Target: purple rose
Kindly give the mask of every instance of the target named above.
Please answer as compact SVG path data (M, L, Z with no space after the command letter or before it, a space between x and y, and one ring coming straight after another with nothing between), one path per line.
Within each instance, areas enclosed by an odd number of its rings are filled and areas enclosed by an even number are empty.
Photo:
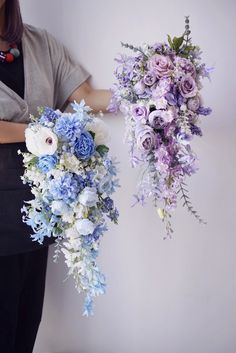
M179 84L179 89L182 96L186 98L194 97L196 94L198 90L196 84L195 80L193 78L190 74L186 75L181 79L181 80Z
M142 80L138 82L134 85L134 89L135 93L139 95L144 93L145 91L145 85L143 81Z
M167 56L156 54L149 59L149 60L147 64L149 70L153 72L156 76L158 78L160 78L164 76L170 76L172 72L174 67L172 62L170 58Z
M163 127L161 126L165 125L165 121L162 115L162 110L154 110L149 114L148 119L149 123L152 127L157 129Z
M177 112L175 108L176 107L170 107L166 110L156 110L150 113L148 117L148 120L150 124L153 128L160 128L170 123L177 116Z
M185 74L189 74L194 77L196 76L196 71L194 66L191 61L185 58L176 57L176 64L179 69Z
M154 74L151 72L147 72L143 79L143 81L147 86L151 86L156 82L156 78Z
M141 125L136 128L136 133L137 145L140 150L147 151L151 150L155 145L155 133L151 127L147 125Z
M134 105L133 106L131 110L132 114L135 119L140 121L141 120L147 117L147 108L143 105L136 104Z
M187 103L187 105L188 109L189 109L194 112L196 112L200 106L200 100L199 96L195 96L194 98L190 98Z

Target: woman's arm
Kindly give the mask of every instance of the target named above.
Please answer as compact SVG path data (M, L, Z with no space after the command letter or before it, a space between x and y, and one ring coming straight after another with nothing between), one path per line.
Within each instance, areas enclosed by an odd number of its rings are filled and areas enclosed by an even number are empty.
M79 102L83 99L84 99L86 104L92 108L94 112L98 112L101 111L105 113L109 112L106 109L109 104L111 98L111 94L110 90L100 89L93 89L88 82L89 81L86 81L80 85L72 94L69 98L69 102L74 102L74 100L78 102Z
M19 123L4 121L0 120L0 143L7 143L24 142L25 140L25 136L24 132L28 125L23 123Z
M80 102L83 98L86 104L92 108L95 113L101 111L105 113L109 111L106 110L111 98L111 93L109 90L101 89L93 89L86 80L85 82L80 85L71 95L68 100L70 103L75 101ZM0 121L0 143L6 143L25 142L25 136L24 132L28 125L23 123L19 123L4 121Z

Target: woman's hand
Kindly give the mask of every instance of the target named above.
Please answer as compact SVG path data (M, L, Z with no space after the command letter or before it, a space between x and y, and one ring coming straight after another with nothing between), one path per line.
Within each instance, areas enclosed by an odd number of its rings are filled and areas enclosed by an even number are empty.
M74 100L78 102L80 102L83 98L85 102L85 103L92 108L94 112L98 112L101 111L105 113L107 113L107 107L109 104L111 98L111 94L110 90L100 89L93 89L88 82L88 80L87 80L81 84L72 94L69 98L69 102L74 102Z
M28 125L23 123L19 123L11 122L0 120L0 143L9 143L24 142L25 140L25 129L26 129Z
M111 98L111 94L110 90L100 89L94 89L89 85L88 81L83 82L72 94L69 98L69 102L73 102L75 101L80 102L83 98L86 104L92 108L95 113L101 111L105 113L108 112L107 107L109 104ZM0 143L6 143L25 142L25 130L28 125L24 123L19 123L0 120Z

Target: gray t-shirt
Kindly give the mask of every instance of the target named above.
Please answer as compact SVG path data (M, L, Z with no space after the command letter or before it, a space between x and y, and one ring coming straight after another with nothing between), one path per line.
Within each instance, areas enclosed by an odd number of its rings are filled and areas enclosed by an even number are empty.
M88 78L91 76L86 69L81 66L70 54L68 50L63 45L44 29L40 29L28 24L24 24L24 30L22 38L22 47L24 59L24 73L25 83L24 100L0 80L0 119L10 121L26 123L30 121L29 114L37 115L37 106L47 106L56 109L62 110L66 107L68 98L74 91L78 87Z

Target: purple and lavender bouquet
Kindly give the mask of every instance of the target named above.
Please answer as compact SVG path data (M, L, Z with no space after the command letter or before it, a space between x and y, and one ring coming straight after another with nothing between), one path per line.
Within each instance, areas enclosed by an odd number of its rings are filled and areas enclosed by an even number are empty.
M123 46L134 51L137 55L133 56L120 55L116 60L119 64L115 72L117 81L112 88L112 98L108 108L112 112L122 111L126 118L126 140L129 144L132 167L140 166L144 169L139 182L135 203L143 204L147 198L151 197L161 220L165 223L166 235L170 237L173 232L170 221L171 213L177 206L177 197L179 193L184 205L197 218L200 223L205 223L193 208L189 198L185 179L197 171L197 157L191 147L191 141L195 135L202 136L199 117L211 114L211 109L204 106L200 92L202 88L201 80L206 77L210 78L211 69L201 62L201 52L199 47L191 43L189 23L189 19L186 15L185 22L185 30L182 36L172 38L168 34L168 43L158 43L136 47L122 43Z

